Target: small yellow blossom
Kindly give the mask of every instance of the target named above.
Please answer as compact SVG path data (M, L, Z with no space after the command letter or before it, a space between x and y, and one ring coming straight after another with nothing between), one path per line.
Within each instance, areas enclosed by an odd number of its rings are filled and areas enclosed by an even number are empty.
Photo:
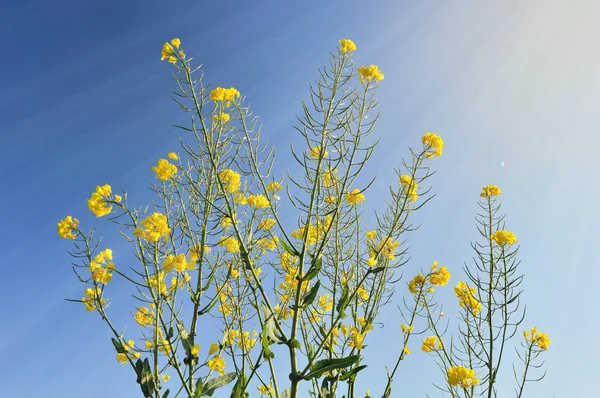
M170 379L170 376L163 374L161 374L162 382L165 383Z
M219 180L223 183L224 187L227 192L232 193L237 192L240 188L241 183L240 174L230 169L226 169L219 172Z
M524 339L529 342L534 346L538 346L542 350L547 350L550 343L550 340L547 334L538 331L537 327L533 327L530 331L523 331Z
M119 195L114 195L114 198L115 202L120 203L122 201L122 197Z
M228 113L222 112L221 113L213 115L213 117L212 117L215 122L219 122L222 124L224 124L230 121L230 116Z
M422 351L426 352L430 352L443 349L443 345L441 339L438 343L438 338L435 336L430 336L423 340L422 347Z
M359 288L358 288L356 293L358 297L365 301L369 299L369 294L366 289L365 289L361 287Z
M218 244L219 245L225 248L227 252L234 253L238 253L240 250L239 242L236 238L230 236L230 237L222 237Z
M197 356L200 350L200 346L197 344L196 344L192 347L191 351L191 355L193 356Z
M380 81L384 79L384 74L380 71L378 66L374 65L367 66L362 66L358 68L358 74L359 72L361 82L368 82L372 80L376 81Z
M495 241L498 245L502 246L507 245L511 245L517 242L515 234L511 232L503 230L499 230L497 231L491 235L491 239Z
M321 146L317 146L310 149L310 154L308 155L314 159L317 159L321 157L321 154L323 158L324 158L328 157L328 153L326 150L322 150Z
M270 383L269 385L266 386L262 385L257 386L260 396L265 395L273 396L275 393L273 388Z
M435 270L430 274L430 278L429 279L430 283L436 286L443 286L447 284L450 278L451 274L448 272L447 267L444 266L440 268ZM434 262L434 263L437 268L437 262Z
M348 39L344 39L339 41L341 48L340 46L340 51L343 53L350 53L356 50L356 46L354 42Z
M426 134L422 136L422 141L426 148L425 156L429 159L435 156L442 156L442 154L444 143L441 137L431 132L427 132ZM433 151L426 151L430 149L433 149Z
M109 206L104 199L111 195L111 189L110 185L106 184L103 186L97 186L95 192L93 192L91 198L87 201L89 209L98 217L102 217L112 212L112 206Z
M277 220L270 218L263 220L258 223L257 228L267 230L271 229L275 224Z
M173 152L169 152L167 156L169 157L167 158L177 161L179 160L178 154L177 156L177 153Z
M336 172L337 174L337 169L333 169L335 170L327 170L323 172L323 185L328 188L329 188L336 184L337 182L337 178L335 174Z
M171 56L168 58L168 62L172 64L176 64L177 62L177 58L173 56Z
M212 343L210 346L209 352L208 355L212 355L218 351L219 349L219 345L215 343Z
M165 42L162 49L161 54L161 61L165 59L166 58L170 57L173 53L174 52L173 48L170 43Z
M269 206L269 202L267 198L263 195L251 195L246 198L249 206L255 208L259 209L261 208L265 208Z
M214 101L234 101L235 99L240 97L239 91L233 87L228 89L218 87L210 92L210 99Z
M267 186L267 192L273 193L277 191L281 191L283 188L283 187L280 182L275 181L274 182L270 182Z
M499 196L501 192L499 187L493 185L489 185L481 188L481 191L480 196L486 198L490 198L495 196Z
M73 229L76 229L79 224L79 221L71 216L67 216L65 219L61 220L58 224L58 233L61 239L65 239L74 240L76 236L73 232Z
M138 324L143 327L150 325L154 323L154 316L152 312L147 308L143 306L141 306L135 315L135 319Z
M175 48L179 49L180 45L180 39L178 38L173 38L171 42L171 43Z
M456 295L459 299L459 303L461 308L465 308L471 311L475 317L477 316L483 306L481 304L475 297L476 288L470 288L464 281L459 281L459 283L455 286L454 290Z
M403 349L405 355L410 355L411 353L410 347L409 349L406 345L405 345Z
M414 330L414 327L412 325L408 325L402 324L401 326L400 324L401 331L402 329L403 334L407 334L409 332Z
M418 274L409 282L409 289L410 293L415 294L417 294L422 288L424 284L426 279L425 276Z
M226 367L224 358L221 356L216 356L213 358L208 360L207 364L209 368L210 369L217 372L221 375L225 375L225 369Z
M374 240L376 236L376 230L368 231L366 235L369 240Z
M318 303L319 307L325 312L328 312L332 310L333 306L333 301L329 294L325 294L319 298Z
M360 190L356 188L351 192L346 194L346 199L349 204L357 204L363 202L365 199L364 193L363 195Z
M157 166L153 166L152 169L156 174L157 178L164 181L169 179L173 177L177 172L177 166L173 165L167 160L162 158L158 160Z
M408 175L401 175L400 181L401 185L405 188L403 190L406 195L409 196L410 200L414 203L418 198L418 194L417 192L418 186L412 177Z
M456 386L458 385L464 389L469 388L467 387L478 385L480 380L476 378L476 374L474 370L460 366L454 366L447 370L448 382L451 386Z

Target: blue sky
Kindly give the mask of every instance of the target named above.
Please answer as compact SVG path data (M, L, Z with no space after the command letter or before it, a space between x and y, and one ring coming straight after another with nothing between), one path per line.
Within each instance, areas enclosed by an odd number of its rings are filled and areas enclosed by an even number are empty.
M593 396L600 347L594 342L598 323L594 306L600 275L593 249L600 220L597 204L600 191L595 174L600 170L598 130L600 126L600 53L598 49L600 3L593 1L396 1L368 3L355 1L303 2L177 2L175 9L156 1L5 1L0 8L0 34L5 54L0 79L0 181L3 188L0 239L2 277L0 281L0 396L55 397L105 397L138 396L129 371L115 362L107 331L98 318L65 301L64 297L79 297L81 289L69 268L68 246L56 236L56 221L70 213L87 225L102 225L87 210L85 200L96 185L107 182L133 197L148 198L145 186L155 178L149 168L168 150L177 150L179 132L169 126L187 120L168 96L174 85L170 66L158 59L163 41L179 36L186 50L204 65L205 79L213 85L234 86L244 93L263 122L263 137L281 148L277 165L283 175L290 165L285 159L287 144L296 134L291 127L302 98L308 98L308 85L342 37L355 40L357 64L378 64L386 75L379 92L381 118L376 132L383 140L366 172L379 177L367 195L377 207L377 197L394 179L393 168L425 131L435 131L445 139L444 157L435 160L436 175L432 181L437 197L417 218L424 226L410 237L412 261L405 268L409 276L435 259L448 266L458 281L462 264L472 258L469 242L476 238L474 218L480 186L499 184L509 227L519 237L527 314L524 326L539 326L553 341L546 355L548 378L528 387L528 396L549 397ZM392 364L399 333L397 311L391 305L382 312L387 326L372 343L371 366L364 387L375 391L384 376L383 366ZM420 353L414 341L413 351L394 386L406 396L438 396L430 381L440 379L432 359ZM117 253L127 248L116 238L107 239ZM126 321L128 309L116 309L118 320Z

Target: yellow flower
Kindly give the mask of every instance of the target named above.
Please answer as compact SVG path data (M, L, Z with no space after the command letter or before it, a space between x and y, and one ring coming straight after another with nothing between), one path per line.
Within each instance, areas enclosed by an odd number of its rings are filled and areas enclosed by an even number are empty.
M319 298L318 303L319 307L325 312L328 312L332 310L333 306L333 301L329 294L325 294Z
M377 265L377 261L375 257L370 257L367 261L367 265L372 268L373 267L376 265Z
M161 61L169 57L173 54L173 48L170 43L165 42L162 49L161 54Z
M108 272L105 268L98 268L92 272L91 278L95 281L99 283L106 284L112 281L112 273Z
M358 297L359 297L363 300L365 300L365 301L369 299L369 293L363 288L361 287L357 289L357 293L356 293Z
M469 388L467 387L478 385L480 380L476 378L476 374L474 370L460 366L454 366L447 370L448 382L451 386L456 386L458 385L464 389Z
M221 113L213 115L213 117L212 117L215 122L219 122L223 124L227 123L230 119L230 115L227 113L221 112Z
M218 87L210 92L210 99L214 101L234 101L235 99L240 97L239 91L232 87L228 89Z
M110 185L106 184L103 186L97 186L95 192L93 192L91 197L88 201L88 207L97 217L101 217L111 213L112 209L112 206L109 206L104 199L111 195L111 189Z
M219 180L223 183L224 187L227 192L232 193L237 192L240 188L241 183L240 174L230 169L226 169L219 172Z
M267 187L267 192L269 192L273 193L277 191L281 191L283 189L282 185L278 182L274 181L275 182L270 182Z
M162 236L167 241L171 230L168 225L166 216L160 213L156 212L140 222L141 227L135 228L134 232L134 236L150 241L157 242Z
M422 136L422 143L426 146L426 151L425 155L429 159L435 156L442 156L442 154L444 143L441 137L431 132L427 132L426 134ZM427 152L428 149L433 149L433 151Z
M309 156L315 159L318 159L321 155L321 153L323 158L324 158L328 157L328 153L326 150L322 150L321 146L317 146L310 149L310 151Z
M436 286L443 286L447 284L450 278L451 274L448 272L447 267L443 266L438 270L432 272L429 279L430 283ZM436 264L438 263L433 263Z
M405 345L403 349L405 355L409 355L411 354L411 350Z
M120 203L122 201L122 197L119 195L114 195L114 198L115 202Z
M168 58L168 62L172 64L176 64L177 62L177 58L173 56L171 56Z
M376 236L376 230L368 231L366 235L369 240L374 240Z
M370 65L369 67L365 66L358 67L358 74L359 72L361 82L369 82L370 80L379 81L383 80L385 75L380 71L378 66L374 65Z
M511 232L503 230L499 230L497 231L491 235L491 239L495 241L498 245L502 246L507 245L511 245L517 242L515 234Z
M86 311L91 312L99 308L100 308L106 304L106 300L100 297L103 291L98 287L94 289L88 288L83 292L86 296L81 299L81 302L85 303Z
M219 245L225 248L227 252L234 253L238 253L240 250L239 242L236 238L230 236L230 237L222 237L218 244Z
M536 327L532 327L531 331L523 331L524 339L529 342L534 346L538 346L542 350L547 350L550 343L550 340L547 334L538 331Z
M348 39L344 39L339 41L340 45L341 45L340 50L343 53L348 53L352 52L356 50L356 47L355 43L351 40Z
M180 45L180 40L179 38L176 38L172 39L171 43L175 48L179 49Z
M193 356L197 356L200 350L200 346L197 344L196 344L192 347L191 351L191 355Z
M118 353L116 356L116 360L120 363L124 363L128 362L129 359L126 353Z
M356 188L351 192L346 194L346 199L349 204L357 204L362 202L365 200L365 196L362 194L360 190Z
M417 294L422 287L425 282L425 278L423 275L417 274L409 283L409 289L410 293L415 294Z
M177 166L173 165L168 160L160 158L158 162L157 166L153 166L152 169L156 174L157 178L164 181L169 179L173 177L177 172Z
M268 230L272 228L275 225L276 221L275 219L269 218L259 222L257 227L260 229Z
M220 375L224 375L226 366L224 358L221 356L216 356L213 358L208 360L207 364L210 370L217 371Z
M404 188L404 193L409 196L412 202L414 202L418 199L418 195L417 192L418 186L411 176L407 175L401 175L400 182L401 184Z
M263 238L259 239L257 243L262 249L267 250L271 250L271 251L276 249L278 240L280 240L276 237L271 238L273 239L269 239Z
M337 181L337 178L334 173L337 173L337 169L333 169L335 170L328 170L324 171L323 176L323 185L328 188L333 186Z
M412 325L408 325L402 324L404 325L400 325L401 331L402 329L403 334L405 334L409 332L414 330L414 327Z
M218 351L219 349L219 345L215 343L212 343L210 346L209 352L208 355L212 355Z
M331 195L324 197L324 201L326 204L330 204L335 202L336 200L336 196Z
M236 192L233 197L233 201L237 204L242 205L246 205L247 203L247 198L242 193L238 192Z
M485 187L482 187L480 195L481 197L490 198L494 196L499 196L501 192L499 187L493 185L489 185Z
M139 325L143 327L150 325L154 323L154 317L152 312L147 308L143 306L142 305L136 313L134 318Z
M443 349L443 345L441 339L440 340L438 344L438 340L436 336L430 336L423 340L422 347L422 351L426 352L430 352Z
M352 327L350 331L350 338L347 344L348 344L349 347L357 348L355 349L360 350L363 348L364 340L365 335L361 333L354 327Z
M261 208L265 208L269 206L269 202L267 198L263 195L251 195L246 198L249 206L255 208L259 209Z
M171 159L177 161L179 160L179 158L177 154L178 153L173 152L169 152L167 156Z
M269 385L266 386L262 385L257 386L257 388L261 396L264 395L266 395L273 396L275 393L273 388L270 383Z
M79 221L71 216L68 216L62 220L58 224L58 233L61 239L67 239L74 240L76 236L72 231L79 225Z
M163 383L166 383L170 378L170 376L163 374L161 374L161 376Z
M459 281L459 283L455 286L454 290L456 295L459 299L459 303L461 308L465 308L471 311L475 317L477 316L483 306L481 304L475 297L476 288L469 288L467 284L463 281Z

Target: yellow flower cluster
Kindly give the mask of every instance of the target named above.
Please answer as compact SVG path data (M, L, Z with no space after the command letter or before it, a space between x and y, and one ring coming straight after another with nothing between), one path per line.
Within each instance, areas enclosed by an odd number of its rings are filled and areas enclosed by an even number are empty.
M501 246L513 244L517 242L515 234L511 232L503 230L499 230L497 231L491 235L491 239Z
M209 368L210 369L217 372L221 375L224 375L226 367L224 358L222 356L218 355L213 358L208 360L207 364Z
M363 202L365 199L365 197L357 187L356 189L355 189L351 192L346 194L346 199L349 204L357 204Z
M96 187L96 191L92 193L91 198L87 201L89 209L98 217L104 216L108 214L112 211L112 207L106 203L104 199L109 197L112 193L110 185L106 184L105 185Z
M356 50L356 46L354 42L348 39L344 39L339 41L341 48L340 46L340 51L343 53L348 53L352 52Z
M177 62L177 58L174 55L174 51L173 47L179 50L180 44L180 40L177 38L173 38L171 43L165 42L162 49L161 54L161 61L168 58L168 62L175 64ZM179 51L180 56L185 57L184 51Z
M328 152L325 150L320 147L322 146L317 146L310 149L310 151L309 156L314 159L318 159L322 156L324 158L328 157Z
M156 174L157 178L164 181L169 179L173 177L177 172L177 166L173 165L167 160L162 158L158 160L157 166L153 166L152 169Z
M258 223L257 228L267 230L271 229L275 224L276 222L276 220L271 218L268 218L263 220Z
M210 92L210 99L214 101L233 101L241 96L238 90L232 87L227 89L222 87L218 87Z
M263 195L251 195L246 198L247 204L251 207L258 209L269 207L270 203L268 199Z
M270 384L266 386L262 385L257 386L258 391L261 396L263 395L267 395L271 397L275 395L275 392L271 384Z
M73 232L73 229L76 229L79 223L79 221L71 216L68 216L62 220L58 224L58 233L61 239L65 239L74 240L76 236Z
M109 272L115 269L114 263L112 261L112 249L106 249L97 255L96 255L92 261L91 261L88 269L91 273L91 278L96 282L105 284L109 283L112 279L113 274Z
M181 253L179 255L175 256L171 254L167 255L163 263L163 268L165 273L169 273L173 271L173 269L178 273L182 273L187 270L194 270L195 266L194 262L188 262L186 258L185 254Z
M81 298L81 302L85 303L86 311L92 312L100 307L100 308L106 304L106 300L104 298L100 298L103 291L99 288L88 288L84 291L85 297Z
M241 250L240 249L239 243L237 239L231 236L227 237L223 237L217 244L225 248L227 252L233 253L237 253Z
M165 242L169 240L170 229L168 225L166 216L158 212L156 212L140 222L142 227L135 228L133 235L142 239L154 242L158 241L161 237L165 238Z
M489 185L485 187L482 187L480 195L481 197L490 198L495 196L499 196L501 193L500 188L496 186L492 185Z
M524 339L532 344L532 345L537 346L542 350L547 350L550 343L550 340L547 334L538 331L536 327L532 327L531 331L523 331Z
M310 245L313 245L319 241L324 237L325 233L329 228L331 224L333 219L331 215L326 215L323 219L318 221L316 225L310 224L308 228L308 233L306 243ZM298 239L303 239L305 231L306 225L296 230L291 233L291 237Z
M148 281L148 285L152 288L156 289L161 293L159 294L166 295L167 293L167 289L164 279L165 281L165 272L161 271L149 277Z
M440 339L438 343L438 338L435 336L430 336L423 340L421 350L427 353L438 350L442 350L443 348L443 343L441 339Z
M383 255L387 257L388 260L393 261L395 258L396 254L396 250L399 246L401 244L397 241L394 241L390 238L386 239L380 243L379 249Z
M451 386L456 386L458 385L464 389L469 388L467 387L478 385L480 380L476 378L476 374L474 370L460 366L454 366L447 370L448 382Z
M417 192L418 186L417 184L411 176L407 175L401 175L400 180L401 185L404 187L404 193L408 196L409 196L411 201L414 202L418 199L418 194Z
M268 250L272 251L276 249L277 248L277 244L279 240L278 237L274 236L274 237L270 239L264 238L259 239L257 243L263 250Z
M441 137L431 132L427 132L426 134L422 136L422 143L426 146L427 150L432 149L434 150L426 153L427 160L435 156L442 156L442 154L444 143Z
M140 326L144 327L150 325L154 323L154 315L152 311L151 311L147 308L143 306L140 306L134 317L136 321Z
M116 356L116 360L120 363L126 363L130 360L134 360L139 358L141 354L140 353L135 351L131 352L130 351L134 349L135 345L134 341L133 340L129 340L124 344L123 345L124 350L128 352L126 353L118 353Z
M426 279L426 277L422 275L418 274L409 282L409 289L410 293L415 294L417 294L422 288L425 283Z
M215 122L219 122L223 124L227 123L230 119L230 115L227 113L221 112L221 113L213 115L213 117L212 117Z
M463 281L459 281L454 290L455 294L459 299L459 303L461 308L465 308L471 311L475 317L477 316L483 306L481 304L475 297L476 288L471 288Z
M322 311L327 312L331 311L333 307L333 300L329 294L324 294L326 295L323 295L319 298L318 303L319 306Z
M339 171L336 169L333 170L327 170L323 172L323 184L326 188L330 188L331 187L337 183L337 178L335 174Z
M273 193L277 191L281 191L283 188L280 182L275 181L270 183L269 183L267 187L267 192Z
M219 172L219 178L225 187L228 193L233 193L239 191L241 183L240 174L230 169L226 169Z
M432 271L429 277L430 283L436 286L443 286L447 284L450 278L451 274L448 272L447 267L444 266L438 269L438 264L435 260L432 267Z
M378 66L374 65L367 66L362 66L358 68L358 74L359 72L361 82L369 82L370 80L379 81L384 80L384 74L380 71Z

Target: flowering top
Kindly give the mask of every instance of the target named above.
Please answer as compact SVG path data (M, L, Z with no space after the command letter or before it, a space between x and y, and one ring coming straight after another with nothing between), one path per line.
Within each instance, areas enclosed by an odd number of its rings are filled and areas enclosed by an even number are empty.
M58 224L58 233L61 239L68 239L73 240L76 236L72 231L79 225L79 221L71 216L67 216L65 219L61 220Z
M417 192L418 186L417 184L411 176L407 175L401 175L400 179L400 183L404 188L404 193L409 197L412 202L414 202L418 199L418 195L419 196Z
M430 152L426 152L426 157L429 159L435 156L442 156L442 154L444 143L441 137L431 132L427 132L426 134L422 136L422 143L427 147L425 148L434 150Z
M357 204L363 202L365 199L365 197L357 187L356 189L355 189L351 192L346 194L346 199L349 204Z
M460 366L454 366L447 370L448 382L451 386L455 386L459 385L464 389L469 388L467 387L478 385L480 380L476 378L476 374L474 370Z
M223 184L225 189L230 193L233 193L239 190L241 183L240 174L230 169L226 169L219 172L219 178Z
M210 99L214 101L232 101L241 96L238 90L232 87L227 89L222 87L218 87L210 92Z
M529 342L534 346L538 346L542 350L547 350L550 343L550 340L547 334L538 331L536 327L532 327L531 331L523 331L524 339Z
M493 185L489 185L485 187L482 187L480 195L481 197L490 198L494 196L499 196L501 192L499 187Z
M142 227L135 228L134 232L134 236L151 241L156 242L162 237L168 240L170 229L168 225L166 216L160 213L156 212L141 221Z
M443 349L443 343L441 339L440 339L439 343L436 336L430 336L423 340L422 347L422 351L429 353L430 352Z
M362 66L358 68L358 74L359 72L361 82L369 82L369 80L380 81L384 79L384 75L379 69L378 65L371 65L369 66Z
M460 281L454 288L455 294L459 299L460 307L465 308L471 311L475 317L477 316L483 306L481 304L475 297L476 288L470 288L464 281Z
M179 50L180 45L180 41L177 37L171 40L171 43L165 42L162 49L161 54L161 61L167 58L170 63L176 63L177 59L174 55L174 51L173 47ZM186 55L181 50L179 53L182 58Z
M447 267L443 266L438 269L438 264L435 260L432 267L432 272L429 278L430 283L436 286L443 286L447 284L450 278L451 274L448 272Z
M352 40L348 39L344 39L339 41L341 48L340 46L340 51L343 53L350 53L356 50L356 46L354 42Z
M104 199L111 195L111 186L107 184L96 187L96 190L88 201L88 208L98 217L104 216L108 214L112 211L112 207L106 203Z
M156 174L157 178L164 181L169 179L173 177L177 172L177 167L169 162L168 160L162 158L158 160L157 166L153 166L152 169Z
M508 244L509 245L516 243L516 237L514 233L507 231L503 230L499 230L492 234L490 238L498 244L498 245L503 246Z

